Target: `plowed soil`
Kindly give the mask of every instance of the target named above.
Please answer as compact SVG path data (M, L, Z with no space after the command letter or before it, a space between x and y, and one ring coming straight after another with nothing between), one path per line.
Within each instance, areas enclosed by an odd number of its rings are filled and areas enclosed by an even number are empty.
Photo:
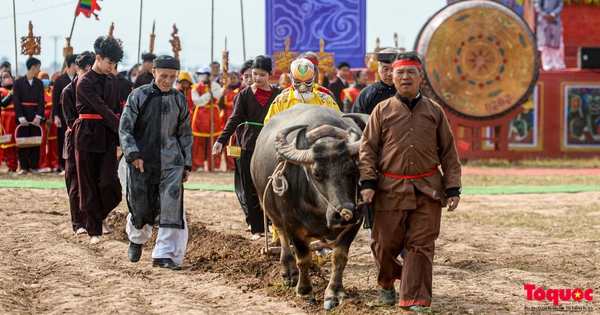
M349 297L344 304L329 312L323 310L323 296L330 274L330 262L319 268L315 261L311 273L318 305L313 306L295 295L293 290L281 286L278 257L261 255L264 240L250 241L250 233L244 232L245 224L243 214L233 192L185 190L185 204L191 234L182 272L151 267L153 239L146 245L140 262L131 264L127 257L127 237L124 231L124 219L128 211L124 201L107 219L117 232L102 237L99 245L89 245L89 236L75 236L71 228L66 190L1 188L0 195L0 314L326 314L386 314L400 312L397 306L386 306L380 301L376 281L376 267L370 255L369 238L366 230L361 229L350 250L350 259L344 275L344 284ZM510 195L464 195L455 213L444 212L434 265L433 310L439 314L523 314L528 307L552 307L551 301L529 301L523 284L534 284L545 288L598 289L600 248L600 191L571 194ZM232 173L193 173L190 182L223 185L232 185ZM581 314L600 313L598 301L584 301L560 301L560 306L586 308ZM27 179L61 180L59 175L27 176ZM15 178L2 173L0 180ZM541 314L563 313L556 310Z

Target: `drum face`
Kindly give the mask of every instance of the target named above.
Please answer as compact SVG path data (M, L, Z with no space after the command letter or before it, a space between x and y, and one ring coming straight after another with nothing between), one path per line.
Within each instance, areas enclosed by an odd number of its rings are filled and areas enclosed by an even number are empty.
M465 117L475 119L492 119L506 114L526 100L530 95L537 80L539 64L539 59L534 36L525 22L509 8L492 1L461 1L450 5L441 10L426 23L417 39L415 50L423 57L426 81L434 97L453 113Z

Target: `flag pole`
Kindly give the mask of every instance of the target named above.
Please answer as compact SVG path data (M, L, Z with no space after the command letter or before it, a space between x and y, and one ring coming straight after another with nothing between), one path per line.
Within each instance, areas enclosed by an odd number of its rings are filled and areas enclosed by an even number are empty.
M143 0L140 0L140 6L139 23L139 27L138 46L136 62L136 68L139 70L141 43L141 37L142 19L142 10L143 4L142 6Z
M243 49L243 60L245 63L246 59L246 52L245 39L244 20L243 7L242 0L240 0L241 16L242 35Z
M69 46L70 44L70 40L71 40L74 29L75 21L76 23L77 13L77 7L76 10L73 21L70 33L68 40L69 42Z
M13 15L14 27L14 31L15 51L15 68L16 74L15 72L15 77L18 77L18 59L17 61L18 53L17 42L16 23L16 17L15 0L13 0Z
M73 53L73 49L71 45L70 44L72 37L77 16L78 16L78 11L79 7L75 7L77 8L76 9L73 20L72 26L71 28L69 37L66 38L67 42L64 48L63 49L63 57L65 57L68 55ZM65 65L63 62L63 67L61 67L61 72ZM80 2L78 2L78 6L79 6Z
M213 131L214 121L213 100L212 91L210 91L211 97L209 104L210 112L210 145L207 152L211 152L213 144L214 138L214 133ZM214 50L214 0L211 0L211 57L209 65L209 69L211 69L213 61L214 55L213 56ZM210 161L209 170L211 173L214 169L214 156L210 153ZM209 84L216 84L218 83L210 81ZM210 72L209 74L209 81L210 79Z

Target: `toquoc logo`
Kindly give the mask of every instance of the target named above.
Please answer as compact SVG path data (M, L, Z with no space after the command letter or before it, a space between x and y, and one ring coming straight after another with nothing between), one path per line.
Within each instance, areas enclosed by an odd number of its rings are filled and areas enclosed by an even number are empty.
M559 306L559 301L570 301L571 299L575 301L580 301L584 299L588 301L593 301L593 289L586 289L585 291L579 288L571 289L550 289L544 290L544 289L533 284L525 284L524 288L527 292L527 300L534 300L541 301L545 300L550 301L556 306Z

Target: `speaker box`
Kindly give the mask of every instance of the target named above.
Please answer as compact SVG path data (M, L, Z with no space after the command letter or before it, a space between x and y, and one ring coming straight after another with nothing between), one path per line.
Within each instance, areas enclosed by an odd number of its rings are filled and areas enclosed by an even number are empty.
M583 69L596 68L600 68L600 47L579 47L578 52L578 68Z

